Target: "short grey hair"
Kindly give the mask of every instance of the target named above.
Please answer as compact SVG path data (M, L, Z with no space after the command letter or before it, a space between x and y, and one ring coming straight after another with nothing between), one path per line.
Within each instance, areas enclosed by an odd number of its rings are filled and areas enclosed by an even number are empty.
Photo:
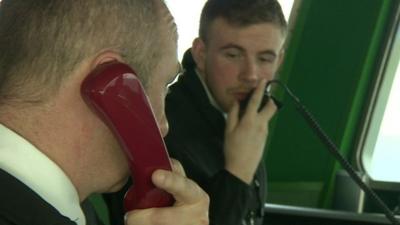
M122 53L127 63L134 67L145 86L152 69L158 60L157 48L159 41L157 29L158 25L157 1L151 0L78 0L70 1L48 0L3 0L0 5L0 104L12 100L36 103L45 101L49 95L59 90L63 80L71 74L83 60L97 53L103 49L113 49Z

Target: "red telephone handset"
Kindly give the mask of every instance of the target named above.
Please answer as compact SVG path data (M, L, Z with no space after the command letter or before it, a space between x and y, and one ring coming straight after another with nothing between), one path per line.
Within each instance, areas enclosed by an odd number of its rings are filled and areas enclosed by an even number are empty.
M155 187L151 180L151 174L157 169L171 170L171 164L159 129L146 95L140 82L135 73L128 65L117 62L110 62L99 66L86 77L81 86L81 93L83 98L86 102L100 117L108 126L118 140L128 159L134 185L129 189L124 198L124 206L126 211L156 207L163 207L172 205L174 201L173 196L162 190Z

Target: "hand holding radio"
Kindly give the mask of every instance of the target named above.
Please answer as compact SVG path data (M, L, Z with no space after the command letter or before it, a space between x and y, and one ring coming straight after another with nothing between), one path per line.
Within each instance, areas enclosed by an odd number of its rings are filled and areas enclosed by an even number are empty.
M250 184L253 178L255 172L262 157L268 131L268 123L274 114L277 108L273 101L267 101L265 98L266 105L262 106L262 102L266 85L266 81L264 79L256 88L248 101L246 108L242 110L242 114L240 117L240 108L239 103L235 102L228 114L227 122L225 132L224 148L225 160L225 168L230 172L245 182ZM248 165L245 167L242 165Z

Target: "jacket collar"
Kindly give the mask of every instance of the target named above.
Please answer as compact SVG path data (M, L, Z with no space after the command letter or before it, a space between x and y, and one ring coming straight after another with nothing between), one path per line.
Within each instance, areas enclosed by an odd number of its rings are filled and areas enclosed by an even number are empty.
M190 93L193 97L199 107L199 110L210 123L214 128L217 132L217 134L222 134L223 136L225 125L225 119L221 111L211 104L210 99L207 94L207 92L196 71L196 65L191 54L190 49L185 52L182 62L185 72L184 76L182 76L179 82L184 89L184 93Z

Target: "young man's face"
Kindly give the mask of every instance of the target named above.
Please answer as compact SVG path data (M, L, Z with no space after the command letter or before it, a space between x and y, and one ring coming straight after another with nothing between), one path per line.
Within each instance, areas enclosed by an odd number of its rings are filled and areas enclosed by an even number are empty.
M277 26L270 23L262 23L243 27L233 26L228 23L222 18L217 18L212 24L210 28L208 39L206 43L199 39L194 42L194 54L197 54L196 63L199 70L216 101L223 111L227 112L234 101L240 101L264 78L268 80L273 79L283 57L283 50L284 36L281 31Z

